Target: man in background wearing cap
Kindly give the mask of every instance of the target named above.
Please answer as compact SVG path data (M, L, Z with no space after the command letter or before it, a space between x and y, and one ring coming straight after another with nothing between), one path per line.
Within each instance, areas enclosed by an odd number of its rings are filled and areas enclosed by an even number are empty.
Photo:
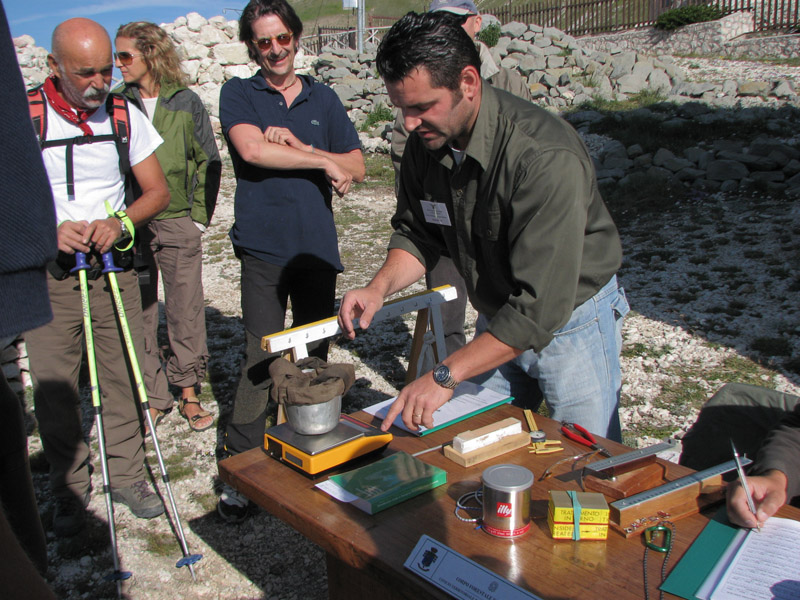
M474 41L481 61L480 76L495 87L506 91L526 100L532 99L529 87L518 71L497 66L488 47L476 38L481 29L482 18L472 0L433 0L428 12L440 12L452 14L464 19L461 26ZM436 266L426 274L426 284L429 289L449 284L457 289L458 297L454 300L446 303L441 306L446 351L448 355L464 345L466 341L464 327L467 296L465 283L450 257L442 256ZM398 191L401 160L408 136L401 114L398 110L391 138L391 155L395 173L395 191Z

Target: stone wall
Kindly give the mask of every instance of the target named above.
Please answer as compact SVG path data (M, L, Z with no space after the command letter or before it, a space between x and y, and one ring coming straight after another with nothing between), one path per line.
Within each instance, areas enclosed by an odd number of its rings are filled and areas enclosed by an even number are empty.
M800 124L800 110L788 105L776 110L763 108L723 109L712 110L705 102L689 102L679 106L663 104L618 114L619 121L637 122L636 126L662 131L668 136L670 130L680 130L692 125L731 130L748 121L764 132L748 143L742 140L720 139L685 148L678 154L662 147L648 151L638 143L626 147L618 140L607 140L603 147L593 149L598 182L602 185L641 187L656 182L680 185L710 193L723 192L783 195L793 198L800 198L800 139L792 136ZM588 132L591 124L605 117L596 111L576 111L566 115L566 119L580 132Z
M560 109L598 97L617 101L644 90L652 90L680 102L700 97L711 102L715 98L726 107L751 94L739 94L740 85L754 82L735 82L723 89L684 84L685 75L670 58L671 54L697 52L714 54L720 45L752 28L752 17L747 13L736 13L718 21L687 26L672 34L652 30L628 32L611 36L598 36L576 39L554 28L512 22L502 26L499 42L492 52L497 62L507 68L517 69L528 82L536 102L554 109ZM218 132L218 105L220 87L232 77L250 77L257 69L249 59L244 45L238 41L238 23L219 16L207 20L195 12L163 26L176 43L192 87L205 103ZM374 71L375 46L367 44L360 56L355 50L326 47L317 57L299 53L296 66L300 72L308 72L333 88L341 99L355 125L360 126L378 105L388 103L385 87ZM47 75L46 50L36 47L29 35L14 39L23 75L28 85L40 84ZM794 89L778 88L774 82L767 86L757 85L758 94L765 99L780 97L782 101L793 101ZM363 138L385 138L386 127L378 127ZM368 141L368 149L385 150L385 144Z
M732 58L762 58L783 59L800 57L800 35L785 35L763 36L733 40L724 46L725 56Z

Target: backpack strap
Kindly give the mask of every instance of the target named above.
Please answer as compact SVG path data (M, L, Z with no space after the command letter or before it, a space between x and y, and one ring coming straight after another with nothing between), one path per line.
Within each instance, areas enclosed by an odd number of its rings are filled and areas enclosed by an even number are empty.
M27 91L27 94L31 118L41 150L42 144L45 140L47 125L47 120L46 101L43 90L43 86L40 85Z
M109 115L119 158L119 168L125 180L125 206L130 206L134 200L134 189L129 154L131 130L129 108L129 100L121 94L115 93L110 93L106 101L106 109Z
M127 176L131 169L129 153L131 128L128 101L122 94L110 93L106 101L106 109L109 115L115 136L115 140L119 156L120 172Z

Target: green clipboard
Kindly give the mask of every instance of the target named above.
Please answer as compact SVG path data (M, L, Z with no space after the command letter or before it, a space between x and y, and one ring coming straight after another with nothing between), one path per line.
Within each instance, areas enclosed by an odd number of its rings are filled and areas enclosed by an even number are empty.
M728 521L726 508L722 507L709 522L659 588L663 591L690 600L699 600L696 595L699 589L735 537L739 529Z

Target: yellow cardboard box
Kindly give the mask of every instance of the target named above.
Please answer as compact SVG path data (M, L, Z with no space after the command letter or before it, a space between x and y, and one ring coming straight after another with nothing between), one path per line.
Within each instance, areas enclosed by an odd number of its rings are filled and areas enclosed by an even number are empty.
M577 501L580 505L579 524L580 539L607 539L609 509L604 496L600 493L576 492ZM551 491L548 512L548 523L551 533L555 539L572 539L574 527L574 511L572 497L565 491Z
M576 492L577 498L580 505L580 523L607 524L609 519L609 508L604 496L600 493L586 492ZM574 522L573 511L573 503L567 491L550 491L549 511L553 513L555 522Z
M579 540L606 540L608 532L608 524L588 524L580 523L579 528ZM568 523L557 523L553 521L553 513L548 511L548 524L551 534L554 539L573 539L574 524L572 522Z

